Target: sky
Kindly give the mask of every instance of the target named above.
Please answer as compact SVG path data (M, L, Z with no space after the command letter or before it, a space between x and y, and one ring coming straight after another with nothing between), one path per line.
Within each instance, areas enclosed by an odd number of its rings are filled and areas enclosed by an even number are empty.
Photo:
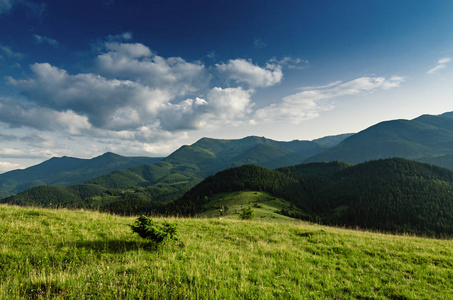
M439 114L453 110L453 1L447 0L290 0L271 1L237 0L150 1L140 0L0 0L0 173L37 164L52 157L66 156L91 158L109 151L126 156L166 156L184 144L192 144L202 137L237 139L252 135L283 141L317 139L325 136L358 132L380 122L393 119L411 119L424 114Z

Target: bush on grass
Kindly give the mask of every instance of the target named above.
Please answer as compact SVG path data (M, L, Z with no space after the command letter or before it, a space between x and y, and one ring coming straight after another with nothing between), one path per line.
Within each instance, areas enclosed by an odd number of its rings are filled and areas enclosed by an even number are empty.
M178 241L176 234L177 229L175 224L171 224L166 221L161 225L156 224L152 219L142 215L142 216L138 217L133 225L129 225L133 232L137 233L141 237L148 240L152 241L158 244L165 242L169 240L173 240Z
M244 220L253 220L251 219L255 218L255 213L252 207L249 205L248 207L243 209L242 212L239 217Z

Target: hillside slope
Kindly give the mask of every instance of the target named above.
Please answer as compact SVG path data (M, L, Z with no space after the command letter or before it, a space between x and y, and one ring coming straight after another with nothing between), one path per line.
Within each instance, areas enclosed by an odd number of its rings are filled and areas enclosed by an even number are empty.
M397 158L365 162L357 165L349 165L341 162L321 163L312 163L272 170L254 166L244 166L223 171L206 179L188 192L181 198L166 207L166 214L194 215L204 212L212 194L247 190L264 191L287 200L303 211L299 213L284 211L280 213L306 220L332 225L356 227L393 232L401 232L434 236L453 236L453 171L428 164Z
M374 159L397 157L401 157L411 159L422 159L426 161L431 157L453 153L453 116L450 112L439 116L424 115L412 120L394 120L379 123L347 138L337 145L321 153L315 155L307 159L306 162L323 161L332 161L336 160L343 161L350 163L358 163ZM449 163L444 165L442 160L433 160L433 162L438 163L445 167L449 167Z
M135 217L121 217L89 211L39 209L0 205L0 279L0 299L267 299L448 299L453 289L453 241L388 235L307 224L303 222L238 221L234 220L166 218L169 223L176 225L179 241L157 248L132 232L128 224L133 224ZM164 218L152 218L158 225L163 224Z
M204 138L189 146L182 146L160 162L150 165L139 166L129 169L125 172L114 172L92 179L88 183L100 185L107 188L126 188L132 186L149 186L157 184L167 184L179 181L195 184L207 177L227 168L249 164L253 164L273 168L298 164L310 156L328 148L315 142L303 141L280 142L260 137L251 136L242 139L234 140L227 140Z
M155 163L163 158L139 157L125 157L109 152L91 159L84 159L69 157L52 158L40 164L21 170L15 170L0 174L0 199L26 190L32 187L42 185L49 185L68 186L83 183L90 179L110 172L117 169L126 169L138 165Z
M223 140L204 138L189 146L183 146L157 163L134 166L126 170L118 170L87 180L87 184L102 187L102 193L80 200L77 195L68 197L69 201L63 201L67 206L93 208L123 214L138 213L152 209L160 202L167 202L179 198L183 193L206 177L226 168L251 163L271 167L278 167L290 165L301 162L309 156L324 150L329 146L315 142L303 141L280 142L260 137L252 136L237 140ZM51 195L53 191L60 193L61 189L51 188L46 190L48 194L45 198L41 189L32 189L17 195L20 201L12 197L2 200L3 203L30 203L34 200L34 205L48 207L55 195ZM342 137L327 137L325 141L330 144L341 141ZM66 189L66 193L71 193L70 189Z

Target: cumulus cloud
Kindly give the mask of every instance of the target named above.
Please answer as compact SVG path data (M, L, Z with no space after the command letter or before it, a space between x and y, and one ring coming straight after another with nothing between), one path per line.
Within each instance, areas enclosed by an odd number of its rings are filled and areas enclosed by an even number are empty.
M51 130L60 129L67 130L67 133L78 135L91 127L87 119L87 117L78 115L72 111L69 110L60 112L47 108L45 108L30 104L26 105L8 98L0 98L0 122L7 124L12 128L29 127L41 130Z
M182 96L188 93L192 93L206 87L209 82L209 77L206 71L205 66L199 63L190 63L179 57L164 58L153 53L149 48L142 44L138 43L109 43L105 44L107 52L99 55L96 60L97 71L102 75L108 78L126 78L147 86L163 89L167 89L172 92L175 96Z
M446 64L448 64L451 60L451 58L449 57L444 57L446 58L439 59L436 66L426 72L429 74L432 74L437 72L438 71L446 68Z
M187 99L177 104L169 104L161 111L159 120L162 128L171 131L185 129L197 129L211 127L215 127L219 125L235 125L242 121L251 111L252 104L250 99L252 92L239 88L227 88L215 87L208 92L205 98Z
M40 130L56 131L61 130L75 136L85 135L103 139L137 140L144 142L170 139L184 131L239 124L249 117L255 104L250 100L256 88L272 86L281 81L283 77L282 68L300 64L300 60L287 57L280 60L270 59L263 68L245 59L230 60L227 64L218 64L208 68L200 62L189 62L180 57L161 57L143 44L130 42L133 33L127 32L120 34L107 36L103 42L98 41L96 45L99 52L88 72L71 74L66 70L47 63L35 63L30 66L31 73L24 78L6 77L9 84L17 88L23 97L21 101L14 101L8 98L0 98L0 121L12 128L31 127ZM223 87L219 80L214 88L211 79L220 75L220 79L231 80L239 84L235 87ZM36 42L52 44L51 39L35 34Z
M88 117L90 123L97 127L118 130L130 126L135 126L141 121L137 118L131 118L134 114L154 117L162 104L168 102L171 98L168 92L164 90L153 89L135 82L128 80L108 79L96 74L86 73L71 75L64 70L46 63L31 65L34 75L31 79L23 80L8 79L10 83L20 89L37 104L63 112L71 111Z
M246 114L251 112L251 106L253 106L250 99L252 92L241 88L225 88L215 87L208 93L207 97L207 101L209 109L210 114L212 115L212 119L217 118L223 122L233 122L238 119L244 118Z
M304 120L314 118L319 116L319 112L332 109L333 105L327 102L327 100L344 96L349 96L360 95L372 92L379 89L385 90L399 86L403 82L403 78L399 76L393 76L389 78L379 77L361 77L345 83L337 82L322 86L305 88L302 92L284 97L280 103L276 103L257 110L255 114L255 119L268 120L279 120L286 119L296 124Z
M59 45L58 41L55 40L45 36L42 36L35 34L33 36L36 42L40 44L48 44L54 47L58 47Z
M252 63L251 61L243 59L236 59L232 60L229 60L228 63L216 64L215 66L220 75L228 80L232 80L239 83L247 83L251 88L272 86L280 82L283 78L283 74L281 65L276 63L269 63L263 68Z
M52 130L63 127L67 133L74 135L88 134L93 136L107 139L112 138L147 141L170 138L175 132L225 124L237 124L250 113L253 105L250 99L253 91L241 87L229 88L215 87L209 89L212 69L208 69L200 62L189 62L179 57L165 58L157 55L146 46L139 43L125 43L119 41L132 39L130 32L115 36L108 36L102 51L95 59L95 66L87 73L70 74L65 70L47 63L35 63L30 66L31 74L26 79L7 78L8 82L19 90L25 99L19 102L6 98L0 98L0 121L11 127L27 126L43 130ZM282 74L280 62L270 61L264 69L244 60L230 61L231 71L251 68L251 73L242 77L254 86L268 86L281 80ZM39 39L44 42L43 37Z
M191 130L223 124L236 124L251 112L252 103L250 99L253 91L240 88L227 88L217 87L209 89L204 88L209 82L209 76L204 65L197 63L191 63L177 57L165 58L156 55L147 47L138 43L125 44L108 42L105 46L107 51L96 58L96 72L73 74L47 63L35 63L30 66L31 75L24 79L7 78L8 82L19 90L25 99L14 101L9 98L0 98L0 121L13 128L30 127L42 130L62 130L72 135L86 135L107 139L140 140L147 143L153 140L169 139L178 131ZM181 98L187 94L201 95L195 97Z

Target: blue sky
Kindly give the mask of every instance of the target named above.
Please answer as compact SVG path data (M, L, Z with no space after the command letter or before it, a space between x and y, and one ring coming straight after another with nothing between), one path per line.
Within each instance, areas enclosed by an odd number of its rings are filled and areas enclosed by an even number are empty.
M240 138L251 134L279 140L309 140L325 136L358 131L381 121L400 118L411 119L423 114L438 114L452 110L453 1L376 1L372 0L226 1L124 1L120 0L62 1L0 0L0 172L32 165L54 156L94 157L108 151L128 156L165 156L184 144L190 144L205 136L216 138Z

